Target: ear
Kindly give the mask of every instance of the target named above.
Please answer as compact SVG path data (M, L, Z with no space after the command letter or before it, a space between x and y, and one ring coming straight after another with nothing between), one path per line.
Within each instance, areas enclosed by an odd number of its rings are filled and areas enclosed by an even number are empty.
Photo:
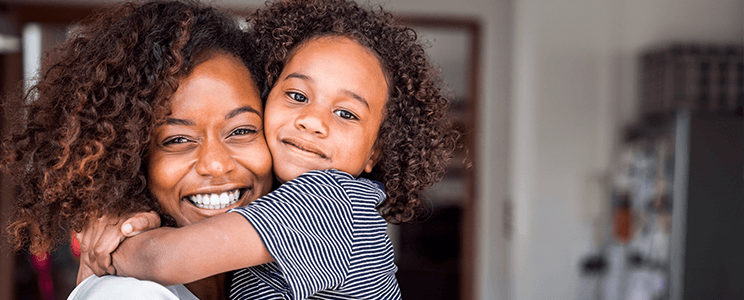
M367 173L371 173L373 169L373 168L377 163L379 161L381 152L382 152L377 142L376 142L372 149L370 154L365 165L364 170Z

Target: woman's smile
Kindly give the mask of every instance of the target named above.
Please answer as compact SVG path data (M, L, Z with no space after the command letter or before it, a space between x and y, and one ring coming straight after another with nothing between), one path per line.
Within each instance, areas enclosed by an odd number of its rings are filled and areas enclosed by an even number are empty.
M223 209L232 206L237 203L241 195L245 195L245 189L235 189L220 193L212 193L191 195L182 199L187 200L196 206L203 209ZM243 190L243 193L240 191Z

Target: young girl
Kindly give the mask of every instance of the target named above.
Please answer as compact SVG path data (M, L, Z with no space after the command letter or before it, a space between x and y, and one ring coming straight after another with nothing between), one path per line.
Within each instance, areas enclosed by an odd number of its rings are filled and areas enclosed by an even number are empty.
M235 274L231 298L270 298L303 299L311 296L345 299L399 299L400 295L396 280L392 246L385 232L385 219L393 223L403 222L413 217L420 202L417 193L440 179L456 145L458 135L450 126L446 112L448 102L437 89L439 81L413 31L395 24L389 13L364 9L353 2L338 0L290 1L277 2L257 11L249 21L259 37L259 49L272 49L265 69L268 80L264 127L267 143L273 157L275 176L283 185L277 190L245 207L178 229L164 228L153 230L124 241L112 257L117 274L152 280L164 284L182 283L225 271L244 268ZM216 195L192 195L186 200L201 205L208 205Z

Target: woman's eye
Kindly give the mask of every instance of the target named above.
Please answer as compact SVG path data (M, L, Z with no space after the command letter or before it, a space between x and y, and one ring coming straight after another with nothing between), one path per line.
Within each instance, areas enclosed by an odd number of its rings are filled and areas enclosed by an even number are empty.
M164 146L175 144L179 144L188 143L189 141L187 138L183 137L173 137L175 138L168 139L165 141L163 143Z
M358 119L355 115L348 111L344 110L336 110L334 113L340 117L344 119L350 119L348 120Z
M257 133L258 131L254 129L244 128L238 128L231 133L230 136L239 136L253 134Z
M288 92L287 95L293 100L299 102L307 102L307 97L306 99L305 95L295 92Z

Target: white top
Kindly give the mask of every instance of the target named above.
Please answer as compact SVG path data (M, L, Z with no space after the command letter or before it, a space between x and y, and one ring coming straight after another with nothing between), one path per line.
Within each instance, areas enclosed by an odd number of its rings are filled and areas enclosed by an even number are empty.
M87 278L74 289L69 296L67 300L102 300L106 299L117 300L142 299L169 300L199 300L185 286L181 285L167 286L167 287L151 281L141 280L135 278L115 276L109 275L101 277L94 275Z

